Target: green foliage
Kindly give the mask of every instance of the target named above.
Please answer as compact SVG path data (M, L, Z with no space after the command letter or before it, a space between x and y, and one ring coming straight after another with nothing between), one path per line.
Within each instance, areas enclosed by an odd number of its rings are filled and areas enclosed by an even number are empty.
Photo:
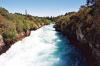
M6 23L7 25L2 34L5 41L6 40L13 40L11 39L15 40L17 32L16 29L16 27L13 23L9 22L6 21Z
M56 22L55 26L57 29L58 30L62 31L63 32L64 31L65 33L68 32L66 33L71 32L75 33L77 29L78 30L80 27L82 30L83 34L85 34L93 30L92 23L93 25L93 21L94 9L91 7L84 7L80 8L81 9L77 12L73 12L67 13L65 15L59 16L56 18Z
M4 8L0 7L0 14L3 16L7 16L9 12Z
M1 33L5 41L6 40L15 40L17 35L23 32L26 32L31 30L35 30L39 28L44 25L50 24L51 23L51 19L50 21L49 16L48 18L44 17L35 17L30 15L26 15L18 13L13 14L8 12L5 8L1 8L0 6L0 35Z

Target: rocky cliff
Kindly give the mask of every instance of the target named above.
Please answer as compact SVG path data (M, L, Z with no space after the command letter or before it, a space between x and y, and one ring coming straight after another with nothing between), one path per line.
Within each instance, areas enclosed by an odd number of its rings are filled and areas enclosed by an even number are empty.
M1 51L3 48L3 47L5 44L3 40L3 38L0 34L0 53Z
M54 28L55 26L56 30L61 32L66 36L67 36L68 39L69 37L70 42L80 49L81 49L82 52L85 57L86 57L88 64L87 66L100 66L100 3L99 5L100 1L100 0L95 0L95 4L94 5L82 6L78 12L70 14L69 12L67 15L64 15L57 18L59 19L56 19L56 22Z

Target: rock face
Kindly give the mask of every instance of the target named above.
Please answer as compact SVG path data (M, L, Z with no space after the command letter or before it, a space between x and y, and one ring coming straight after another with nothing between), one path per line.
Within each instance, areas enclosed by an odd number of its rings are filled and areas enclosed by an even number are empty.
M60 29L58 30L61 32L70 40L71 44L75 45L76 47L80 49L85 57L86 57L88 64L87 66L100 66L100 35L96 34L95 31L94 29L94 31L92 30L88 32L83 33L85 32L83 32L81 27L77 27L77 30L74 26L75 30L71 28L74 27L70 25L69 27L67 24L66 29L63 29L63 30L56 26L55 28L58 28L56 30ZM91 30L89 28L86 29ZM95 24L91 25L94 26L94 25ZM69 31L66 31L67 30Z
M0 34L0 54L4 53L7 47L6 46L6 45L3 40L3 38Z
M70 17L70 19L69 24L65 24L68 22L66 21L64 22L63 20L58 22L56 22L55 26L56 30L61 32L69 38L70 42L80 49L82 49L80 50L84 53L83 54L87 59L88 65L86 66L100 66L100 0L95 0L95 4L93 6L89 6L89 7L93 7L94 10L93 11L92 10L93 14L91 12L89 13L85 13L87 10L83 9L84 11L84 14L83 15L79 15L82 14L82 10L80 10L76 15L76 16L72 17L74 16Z
M3 38L0 34L0 50L2 50L2 48L5 44L4 43Z
M27 33L23 32L17 35L16 36L16 41L14 40L3 40L5 39L1 36L3 35L0 35L0 54L4 53L5 52L9 49L11 45L17 41L22 39L26 36L29 36L30 35L30 31L25 32Z
M3 38L1 34L0 36L0 54L5 53L11 46L11 45L20 40L21 40L27 36L29 36L31 32L31 30L29 30L25 32L22 32L16 35L16 40L11 39L13 40L4 40L4 38ZM43 26L44 25L39 25L41 26L37 28L37 29ZM35 28L35 30L36 30L36 29Z
M93 47L95 48L93 50L94 54L95 58L96 57L97 62L99 65L100 66L100 0L94 0L96 1L95 8L95 18L94 18L96 25L97 29L96 27L96 36L95 43Z
M70 40L71 44L75 45L76 47L80 49L85 57L86 57L88 64L87 66L97 66L97 61L99 61L95 59L98 58L100 58L96 55L98 53L98 56L99 54L97 51L97 49L95 47L96 44L98 48L99 48L99 44L97 45L97 43L96 43L92 40L93 39L91 38L96 39L96 38L97 37L93 38L93 34L89 33L85 34L87 35L83 34L83 33L82 29L79 27L75 30L70 28L74 27L72 26L68 27L70 26L66 26L67 28L63 30L62 30L60 29L59 31L61 32ZM67 32L65 31L64 30L68 30L67 29L69 30ZM57 27L56 26L56 28L57 28Z

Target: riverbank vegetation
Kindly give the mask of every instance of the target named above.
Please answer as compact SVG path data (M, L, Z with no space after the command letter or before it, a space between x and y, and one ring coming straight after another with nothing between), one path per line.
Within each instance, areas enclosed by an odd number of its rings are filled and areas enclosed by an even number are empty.
M43 26L51 23L52 22L51 18L47 17L40 17L34 16L27 14L16 13L12 14L14 13L9 13L8 10L7 10L4 8L0 7L0 35L1 35L3 39L1 39L5 42L3 43L7 45L9 46L15 42L23 38L24 38L24 37L29 35L31 30L35 30ZM0 44L0 45L4 45L2 44ZM0 42L2 43L4 42Z
M56 30L61 32L66 36L67 36L68 39L69 37L70 42L80 49L81 49L84 55L87 59L88 65L86 66L100 66L100 0L87 0L87 4L80 7L79 11L77 12L71 12L67 13L64 15L58 16L54 18L53 17L49 18L51 17L39 17L26 14L15 13L13 14L14 13L9 13L5 8L1 8L0 6L0 54L6 51L6 49L10 47L12 43L13 43L25 37L26 36L30 35L30 31L33 30L35 30L41 27L42 26L49 24L53 22L55 22L55 26L53 26L57 29Z
M18 13L13 14L8 12L5 8L0 8L0 33L4 38L6 40L13 40L11 39L16 40L16 35L21 33L22 32L30 31L31 30L35 30L44 25L50 24L52 22L46 18L42 17L35 17L30 15L26 15Z

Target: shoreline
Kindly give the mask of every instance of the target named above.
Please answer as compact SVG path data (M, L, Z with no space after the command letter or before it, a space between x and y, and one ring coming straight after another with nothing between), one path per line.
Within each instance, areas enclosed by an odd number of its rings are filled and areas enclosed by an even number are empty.
M10 40L6 41L8 40L5 41L3 37L0 35L1 36L0 43L0 55L4 53L8 50L9 50L9 49L12 45L18 41L22 40L23 39L28 36L30 36L31 31L34 31L46 25L42 25L36 29L30 30L26 32L21 32L21 33L16 35L16 41L14 40Z
M59 30L59 27L53 27L57 30L56 31L60 32L65 36L67 37L65 38L68 38L71 44L75 46L76 48L80 49L80 50L85 58L86 58L87 66L98 66L97 62L96 61L95 57L92 53L92 49L90 47L88 43L88 41L85 41L81 40L81 41L77 39L77 35L73 34L70 35L70 32L67 32L69 33Z

